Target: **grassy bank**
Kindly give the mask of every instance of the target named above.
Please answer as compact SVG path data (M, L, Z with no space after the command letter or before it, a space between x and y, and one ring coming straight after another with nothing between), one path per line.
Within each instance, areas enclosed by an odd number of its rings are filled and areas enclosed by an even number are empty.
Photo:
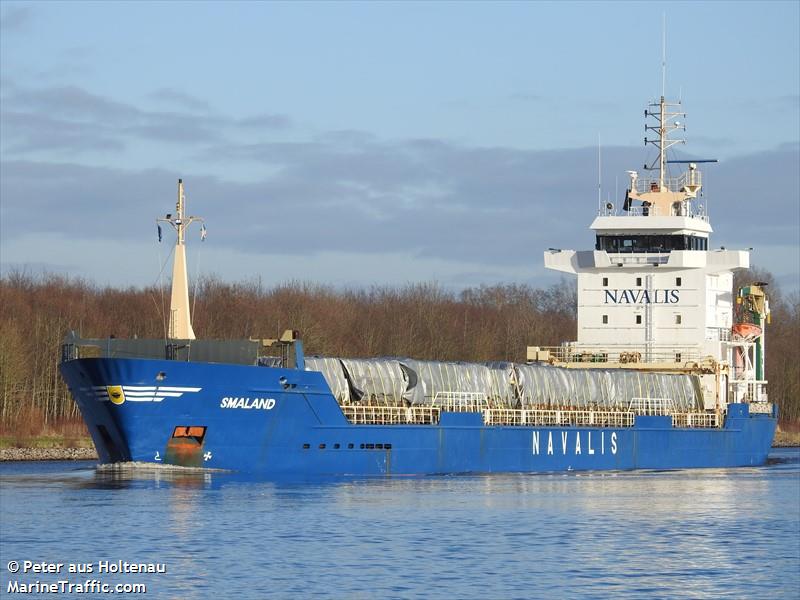
M90 436L73 436L62 434L47 434L43 435L28 436L12 435L0 435L0 449L15 448L60 449L94 448L93 444Z
M787 431L779 429L776 433L773 442L773 447L796 447L800 446L800 431Z
M77 435L69 431L65 433L59 433L49 432L38 435L8 434L0 435L0 462L7 461L75 460L92 460L97 458L92 439L86 435Z

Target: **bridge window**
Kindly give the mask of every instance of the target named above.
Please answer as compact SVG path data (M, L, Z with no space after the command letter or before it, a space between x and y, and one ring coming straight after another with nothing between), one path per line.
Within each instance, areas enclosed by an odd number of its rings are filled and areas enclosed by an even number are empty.
M609 286L608 285L608 277L603 277L602 280L602 285L605 287Z
M682 284L682 278L680 277L676 277L676 284L675 282L676 287L680 287Z
M673 250L707 250L708 239L702 237L681 235L630 235L597 235L596 240L596 250L602 250L612 253L667 253Z
M635 320L636 324L641 324L642 322L642 316L637 314L635 317Z
M639 287L642 285L642 279L641 277L637 277L636 280L636 286Z
M606 314L602 315L602 324L608 324L608 315L604 315Z
M681 324L682 322L682 318L681 314L676 314L675 317L675 324Z

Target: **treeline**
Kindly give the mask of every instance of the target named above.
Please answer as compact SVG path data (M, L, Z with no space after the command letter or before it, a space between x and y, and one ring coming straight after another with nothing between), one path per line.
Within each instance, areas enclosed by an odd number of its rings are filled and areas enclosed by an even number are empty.
M543 290L517 285L472 288L456 294L433 284L348 290L297 282L266 289L259 281L228 283L205 277L198 284L192 311L194 330L203 338L234 339L253 337L277 337L285 329L299 329L308 353L343 357L403 355L442 360L524 360L526 347L534 340L543 345L554 345L575 335L575 288L565 282ZM164 338L170 291L154 288L105 289L83 280L56 276L34 277L17 271L0 279L0 425L7 431L20 428L34 432L37 427L56 428L80 416L57 371L63 337L71 328L88 338L119 337Z
M542 290L524 285L481 286L453 293L433 284L348 290L297 282L266 289L259 281L229 283L207 277L198 283L193 310L194 329L202 338L233 339L253 337L277 337L285 328L300 330L308 353L341 357L404 356L442 360L524 360L527 345L553 345L576 338L576 295L574 284L563 282ZM53 276L36 277L15 271L0 279L0 425L6 431L36 433L43 428L53 430L78 420L78 412L59 375L60 344L66 332L73 328L84 337L117 337L164 338L170 291L153 287L117 289L99 287L84 280ZM800 304L796 295L785 301L772 285L773 324L768 334L767 355L771 399L781 405L783 419L800 422L800 391L797 341L800 337ZM759 280L771 279L767 273L759 272Z

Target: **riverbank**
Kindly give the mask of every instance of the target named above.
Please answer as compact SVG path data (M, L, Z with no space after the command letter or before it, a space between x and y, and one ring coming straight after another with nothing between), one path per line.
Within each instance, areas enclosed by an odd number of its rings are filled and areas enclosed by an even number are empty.
M800 431L787 431L777 430L772 445L774 447L796 447L800 446Z
M29 436L23 437L6 435L0 436L0 461L34 461L57 460L97 460L97 455L91 438L87 436L67 436L55 434L49 435Z
M61 460L97 460L97 454L94 448L29 448L0 448L0 462L11 461L38 461Z

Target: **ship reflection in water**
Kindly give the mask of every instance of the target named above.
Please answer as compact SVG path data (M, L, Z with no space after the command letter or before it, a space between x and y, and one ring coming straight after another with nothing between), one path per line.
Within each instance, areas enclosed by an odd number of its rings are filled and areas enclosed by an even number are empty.
M268 481L235 473L172 469L97 469L89 463L0 463L2 514L2 586L8 585L7 560L165 562L167 574L108 576L108 581L144 582L155 597L301 597L462 597L679 597L795 597L800 560L800 450L775 449L766 467L710 470L439 476ZM18 575L20 582L57 576Z

